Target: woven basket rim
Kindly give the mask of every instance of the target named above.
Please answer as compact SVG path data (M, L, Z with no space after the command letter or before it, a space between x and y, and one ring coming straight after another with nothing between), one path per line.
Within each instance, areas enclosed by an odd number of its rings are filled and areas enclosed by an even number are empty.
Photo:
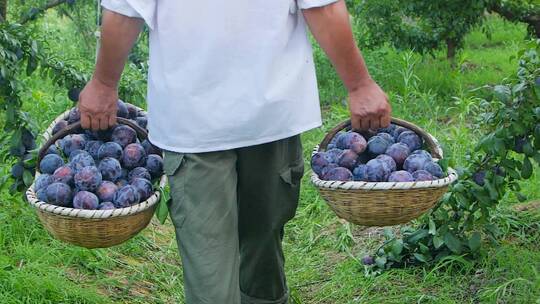
M158 203L160 198L160 191L166 186L167 180L166 175L162 175L159 182L159 190L155 191L148 199L144 201L126 208L119 208L107 210L91 210L63 207L47 203L39 200L34 190L34 183L27 189L26 194L27 199L30 205L38 209L43 212L76 218L103 219L114 217L118 217L131 215L142 212L152 207ZM51 137L52 130L57 122L68 117L71 108L60 114L56 119L54 119L42 135L46 141ZM35 179L41 174L36 171ZM144 111L144 110L134 105L139 110Z
M441 188L449 185L455 182L458 178L457 172L452 168L448 166L448 175L443 178L430 181L410 182L374 182L352 181L327 181L320 179L316 173L312 172L311 177L312 183L318 188L333 190L370 190L377 191L400 190L414 189L437 188ZM443 158L443 150L436 138L428 132L424 131L426 135L430 137L435 145L436 152ZM312 156L320 151L320 145L316 145L312 152Z

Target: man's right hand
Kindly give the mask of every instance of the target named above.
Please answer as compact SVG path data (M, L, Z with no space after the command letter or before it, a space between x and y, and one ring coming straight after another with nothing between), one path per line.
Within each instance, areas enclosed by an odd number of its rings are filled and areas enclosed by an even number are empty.
M80 94L78 107L81 115L81 124L83 129L101 130L105 130L115 125L116 123L117 110L118 92L116 87L108 86L93 77L87 84Z

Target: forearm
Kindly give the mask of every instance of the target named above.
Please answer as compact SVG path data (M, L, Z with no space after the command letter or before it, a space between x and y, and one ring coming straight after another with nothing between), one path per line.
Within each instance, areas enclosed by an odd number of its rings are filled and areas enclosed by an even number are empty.
M141 19L128 17L109 11L105 10L102 21L101 36L101 45L99 51L95 70L93 78L104 85L115 88L117 87L129 53L141 31L144 21Z
M303 10L303 15L314 37L325 52L329 58L346 87L349 91L353 91L361 86L371 79L363 58L355 42L349 20L349 16L344 0L322 7Z

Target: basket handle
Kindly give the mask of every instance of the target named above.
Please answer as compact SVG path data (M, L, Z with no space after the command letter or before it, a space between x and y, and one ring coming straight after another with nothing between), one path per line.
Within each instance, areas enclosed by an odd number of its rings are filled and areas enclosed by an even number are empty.
M392 118L391 122L399 126L407 128L413 131L417 134L420 135L427 145L431 154L435 158L440 159L442 158L438 151L438 145L428 133L421 128L411 123L401 119L396 118ZM341 123L329 131L321 143L319 147L319 151L325 151L328 145L334 136L339 132L344 129L349 130L351 129L351 123L350 119ZM360 134L364 135L375 132L371 131L361 131Z
M53 135L45 142L41 148L38 153L38 157L37 161L36 168L39 169L39 165L41 161L46 154L49 147L55 144L57 140L62 138L69 134L73 134L82 130L81 123L82 122L78 121L69 125L65 128ZM117 117L117 123L120 124L126 125L134 129L137 133L138 137L143 139L147 139L148 135L145 129L144 129L131 120L120 117Z

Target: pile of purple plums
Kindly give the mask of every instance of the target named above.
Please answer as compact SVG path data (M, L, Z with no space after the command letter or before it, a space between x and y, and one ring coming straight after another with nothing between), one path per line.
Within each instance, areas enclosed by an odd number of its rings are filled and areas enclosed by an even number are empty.
M406 182L435 180L446 176L442 168L432 157L430 153L423 149L423 139L414 132L403 127L392 124L388 127L380 129L375 133L368 136L353 131L339 132L332 139L328 146L326 151L314 154L311 160L311 168L322 180L335 181L393 182Z
M147 140L140 142L134 129L126 125L117 125L106 131L95 131L85 130L78 134L70 134L57 141L55 145L51 145L39 165L40 174L35 181L34 188L39 200L55 205L80 209L101 210L128 207L147 200L154 192L155 185L163 173L163 161L161 155L161 151ZM119 102L118 116L146 122L146 118L142 112L130 104ZM79 120L78 110L74 107L71 111L67 121L61 120L55 127L55 133L61 130L70 124Z

